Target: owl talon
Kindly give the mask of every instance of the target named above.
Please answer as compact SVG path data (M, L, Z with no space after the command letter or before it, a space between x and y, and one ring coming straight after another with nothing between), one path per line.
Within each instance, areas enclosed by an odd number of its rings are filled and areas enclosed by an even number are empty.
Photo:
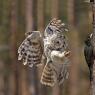
M64 53L65 57L69 57L71 53L69 50L68 52L66 52Z

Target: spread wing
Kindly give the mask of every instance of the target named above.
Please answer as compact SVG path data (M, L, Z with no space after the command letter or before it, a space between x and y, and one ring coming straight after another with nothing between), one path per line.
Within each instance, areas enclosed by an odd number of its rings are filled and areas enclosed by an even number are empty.
M68 65L67 59L69 58L65 58L69 56L69 53L67 53L66 49L67 51L68 46L67 39L64 34L64 31L67 31L66 27L65 29L65 24L60 21L61 20L53 19L47 26L45 30L44 36L45 34L44 43L44 51L45 55L47 58L47 62L42 73L41 82L42 84L50 86L54 86L57 82L59 85L63 83L65 79L67 79L69 74L68 72L68 68L67 63ZM57 54L52 56L52 52L54 51L58 53ZM66 54L64 54L64 52L65 50L66 52Z
M54 86L54 85L56 81L55 82L55 77L52 69L50 65L51 64L52 64L51 60L50 62L47 62L43 70L40 82L45 85L52 86L50 87Z
M39 31L34 31L32 32L26 36L25 40L24 40L18 49L18 55L19 53L18 58L18 60L23 60L23 64L26 65L30 66L31 68L33 65L37 65L36 66L42 63L41 62L41 61L43 53L43 40L41 35Z
M63 83L64 81L64 80L68 79L69 75L68 68L68 66L63 64L55 64L57 65L53 64L46 64L42 73L41 79L41 83L45 85L53 87L57 82L59 85Z
M45 30L45 34L44 32L45 37L51 36L55 33L59 33L57 32L63 33L64 31L68 31L67 27L64 23L60 22L62 21L57 19L55 17L54 20L53 18L47 26Z

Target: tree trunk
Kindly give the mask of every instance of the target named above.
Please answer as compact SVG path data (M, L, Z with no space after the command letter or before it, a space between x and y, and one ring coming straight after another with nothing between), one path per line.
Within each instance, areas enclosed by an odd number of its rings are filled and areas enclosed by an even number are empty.
M52 7L51 12L51 17L54 18L58 18L59 16L59 2L61 1L57 0L51 0L51 9ZM60 95L60 89L58 85L55 85L52 90L52 95ZM61 90L62 90L62 89L61 88Z
M58 85L56 85L54 86L52 92L53 90L52 95L60 95L60 89Z
M68 38L72 40L70 40L71 54L72 52L71 60L70 73L70 77L69 90L69 94L72 95L78 95L78 65L80 61L78 60L80 60L79 57L79 52L78 54L79 50L79 46L80 48L79 43L78 31L76 31L75 26L75 0L68 0L68 19L69 25L73 28L69 28L71 29L69 30L73 32L69 34L70 36L69 37L71 38Z
M35 29L36 31L36 26L35 26L37 21L36 16L37 12L35 4L36 5L37 4L36 0L25 0L26 2L26 32L29 32L34 30ZM26 68L28 69L27 74L27 76L26 76L28 80L29 89L30 93L30 95L39 95L38 92L38 79L37 68L35 67L31 68Z
M67 2L68 6L67 12L68 14L68 21L70 25L74 27L75 23L75 0L68 0L68 4Z
M18 69L18 65L17 62L18 64L17 59L17 57L16 50L17 52L16 39L17 25L17 0L12 0L11 3L11 26L10 24L11 28L11 36L10 40L11 46L10 44L11 49L10 54L12 62L13 66L12 64L13 73L12 77L14 78L11 78L15 80L13 80L14 82L13 81L14 85L15 86L11 86L14 87L12 89L12 93L13 91L12 95L19 95L19 89L18 85L19 79Z
M4 64L1 60L0 63L0 95L5 95L4 91L5 93L5 88L4 85L5 87L4 80Z
M21 69L20 67L21 72L19 72L20 74L20 79L19 77L20 84L19 85L20 91L20 95L30 95L29 91L29 87L27 78L26 74L27 76L27 70L26 67L25 69L23 65Z
M44 16L45 12L44 13L45 9L45 5L44 7L45 1L43 0L38 0L37 3L37 26L39 31L43 32L44 30L44 26L45 22L44 24L44 20L45 14Z
M51 9L52 7L51 12L51 17L54 18L58 18L59 16L59 2L61 1L57 0L51 0Z
M26 17L26 32L31 32L33 29L33 14L32 16L33 10L33 0L27 0L25 1L26 7L26 15L25 13Z
M92 34L93 34L91 42L92 42L93 50L94 55L95 53L95 0L92 0L93 4L92 2L92 11L93 23L93 30ZM90 94L93 95L95 95L95 61L94 59L93 66L92 76L93 80L91 82L91 90Z
M93 80L91 84L91 95L95 95L95 62L94 60L93 69Z

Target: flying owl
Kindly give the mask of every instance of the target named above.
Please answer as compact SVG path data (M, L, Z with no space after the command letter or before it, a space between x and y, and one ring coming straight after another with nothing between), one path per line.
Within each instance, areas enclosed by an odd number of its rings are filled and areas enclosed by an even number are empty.
M60 21L62 20L53 19L47 26L44 33L44 38L41 34L41 32L37 31L30 32L26 33L26 38L22 43L19 48L18 51L19 57L18 55L18 60L23 60L23 64L25 65L29 65L31 67L40 65L42 63L43 57L43 55L45 59L46 57L46 62L42 73L41 80L40 80L42 84L50 86L54 86L57 82L59 85L63 83L64 80L68 78L69 73L68 72L68 67L70 62L69 61L70 51L68 49L68 42L67 38L64 34L65 31L69 31L68 30L65 25L65 24Z
M41 83L49 86L54 86L57 82L59 85L63 83L65 79L67 79L69 74L68 71L68 67L70 62L69 61L70 51L68 49L68 42L67 38L64 34L65 31L68 31L64 23L63 24L60 20L54 19L47 25L47 26L45 30L44 37L45 35L44 42L44 52L47 59L47 61L43 71L41 79Z

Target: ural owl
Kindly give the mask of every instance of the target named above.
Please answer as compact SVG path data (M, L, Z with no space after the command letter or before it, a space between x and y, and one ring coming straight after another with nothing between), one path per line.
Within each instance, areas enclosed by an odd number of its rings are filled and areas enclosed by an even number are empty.
M63 83L64 80L68 78L69 73L68 73L69 59L70 51L68 51L68 43L67 38L64 34L65 31L68 31L64 23L61 22L61 20L53 19L47 26L44 33L44 37L42 37L40 32L38 31L34 31L26 34L26 39L23 41L18 50L19 55L18 59L20 60L23 59L23 62L25 66L26 64L30 66L31 68L33 65L37 65L41 64L42 56L45 56L47 61L46 60L45 66L42 73L41 79L41 83L45 85L52 86L56 85L54 84L56 83L60 84Z

